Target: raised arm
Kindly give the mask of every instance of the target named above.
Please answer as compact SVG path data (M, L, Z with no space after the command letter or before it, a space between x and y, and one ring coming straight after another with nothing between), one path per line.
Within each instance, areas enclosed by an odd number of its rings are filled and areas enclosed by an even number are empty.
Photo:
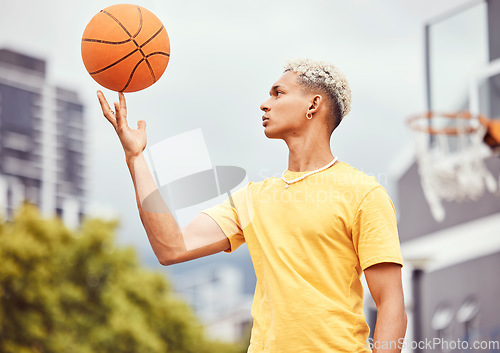
M110 108L102 92L98 91L97 95L104 115L114 128L124 149L126 162L130 172L134 186L139 214L150 243L155 254L162 265L169 265L213 254L228 249L230 245L229 240L214 220L206 214L200 214L187 226L181 229L162 198L145 160L143 153L147 143L146 124L144 120L139 120L137 129L132 129L128 126L126 102L123 93L119 92L119 102L114 103L115 112Z

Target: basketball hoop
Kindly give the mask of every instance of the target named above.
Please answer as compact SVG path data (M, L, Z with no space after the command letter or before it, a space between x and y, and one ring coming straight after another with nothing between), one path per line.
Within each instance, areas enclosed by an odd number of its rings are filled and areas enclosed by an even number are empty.
M407 122L410 128L414 131L417 162L423 190L435 220L440 222L444 220L445 213L441 200L460 202L479 199L486 190L494 193L497 189L497 183L491 173L486 167L484 159L491 155L491 151L484 142L487 133L488 119L482 115L474 116L469 112L443 113L428 112L408 118Z

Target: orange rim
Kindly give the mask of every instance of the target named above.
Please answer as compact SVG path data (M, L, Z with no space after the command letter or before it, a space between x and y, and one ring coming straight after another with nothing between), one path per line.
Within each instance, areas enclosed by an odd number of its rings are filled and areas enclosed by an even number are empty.
M459 112L453 113L439 113L428 111L428 112L412 116L407 119L407 123L410 128L415 131L427 133L431 135L436 135L440 134L445 135L457 135L461 133L471 134L479 130L479 127L474 127L470 126L461 128L454 127L438 128L434 128L430 126L426 127L420 126L415 122L425 119L430 121L434 118L438 117L440 118L469 120L476 119L470 112L466 111ZM484 115L478 115L477 118L483 126L487 126L489 121Z

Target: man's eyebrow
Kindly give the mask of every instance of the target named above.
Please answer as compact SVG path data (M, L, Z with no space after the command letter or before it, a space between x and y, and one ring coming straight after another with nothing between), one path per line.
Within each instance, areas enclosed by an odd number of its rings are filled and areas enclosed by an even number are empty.
M279 88L283 88L283 86L279 85L274 85L271 89L269 93L271 96L272 94L272 93L277 91Z

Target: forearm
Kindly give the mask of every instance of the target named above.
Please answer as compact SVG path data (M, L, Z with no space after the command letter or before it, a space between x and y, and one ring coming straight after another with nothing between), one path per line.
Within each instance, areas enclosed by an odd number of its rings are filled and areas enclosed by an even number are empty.
M407 316L404 308L404 304L392 303L388 302L377 306L377 319L374 333L373 344L373 353L397 353L401 352L406 331L407 323Z
M137 157L127 159L127 163L134 185L137 205L141 221L144 227L153 250L160 263L164 265L175 263L177 258L186 251L181 230L174 217L163 200L156 184L145 160L144 156L141 152Z

